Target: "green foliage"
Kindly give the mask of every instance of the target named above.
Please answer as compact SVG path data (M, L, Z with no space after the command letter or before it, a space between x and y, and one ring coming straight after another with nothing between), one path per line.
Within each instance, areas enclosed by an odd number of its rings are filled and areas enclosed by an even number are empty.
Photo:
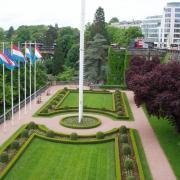
M3 41L5 37L5 33L3 29L4 28L0 28L0 41Z
M131 159L125 159L124 165L126 170L132 170L133 168L133 160Z
M135 176L127 176L126 180L136 180Z
M26 129L24 129L21 133L21 137L24 138L28 138L29 136L29 131Z
M111 47L110 46L108 53L108 72L107 83L110 85L123 85L124 83L124 79L125 63L126 55L126 51L115 50Z
M37 127L38 126L34 123L36 122L31 122L27 125L27 129L36 129Z
M75 74L75 69L67 66L66 67L65 65L64 70L63 72L58 74L56 78L57 81L72 81Z
M85 53L85 76L88 82L89 81L95 83L102 81L105 81L107 76L107 50L108 48L106 39L100 34L97 34L93 39L93 41L89 41L88 44L88 46Z
M122 143L128 143L128 136L126 134L122 134L120 137L121 144Z
M20 145L19 141L15 140L16 141L12 142L11 147L11 149L17 149L21 146Z
M97 132L96 134L96 138L99 139L103 139L105 136L106 135L102 132Z
M9 157L7 152L2 152L4 153L0 154L0 162L2 163L6 163L8 161Z
M123 144L122 149L124 155L131 155L131 149L129 144Z
M70 139L73 140L77 140L78 138L78 134L76 133L71 133L70 135Z
M119 21L120 20L116 17L115 17L111 18L111 20L109 22L109 24L114 23L118 23Z
M128 130L126 126L121 126L119 130L120 134L126 134Z
M137 27L131 27L127 29L122 29L110 26L108 26L107 29L109 37L111 43L115 43L121 46L126 47L128 46L131 40L136 38L137 37L141 37L143 36L142 33L141 29Z
M52 130L48 130L46 134L47 137L53 138L55 135L55 134Z

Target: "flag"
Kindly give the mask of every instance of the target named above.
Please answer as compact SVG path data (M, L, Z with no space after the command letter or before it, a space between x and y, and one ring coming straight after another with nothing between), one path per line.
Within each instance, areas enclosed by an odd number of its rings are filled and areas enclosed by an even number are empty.
M25 63L25 58L23 54L20 50L19 48L14 45L12 47L12 56L17 60L15 61L20 61Z
M17 65L17 60L15 56L12 55L9 49L5 49L4 52L4 53L10 60L14 62L15 66L15 67L19 67L18 63Z
M33 58L32 53L30 49L26 47L25 49L25 53L26 57L30 59L31 62L33 60L32 56Z
M37 47L35 47L35 49L34 60L39 59L43 58L42 57L42 55Z
M7 69L8 68L10 70L14 70L15 64L15 63L4 54L1 52L0 53L0 63L5 65Z

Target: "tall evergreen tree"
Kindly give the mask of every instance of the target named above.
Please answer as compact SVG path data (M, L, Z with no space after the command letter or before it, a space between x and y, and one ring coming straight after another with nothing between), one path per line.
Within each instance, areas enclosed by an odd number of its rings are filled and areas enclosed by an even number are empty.
M10 26L10 27L6 34L6 38L9 40L11 40L14 33L14 29L13 26Z

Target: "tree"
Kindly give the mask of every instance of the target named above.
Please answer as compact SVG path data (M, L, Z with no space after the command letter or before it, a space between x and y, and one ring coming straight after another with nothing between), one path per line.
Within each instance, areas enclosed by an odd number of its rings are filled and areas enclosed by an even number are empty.
M103 35L105 39L109 38L107 36L106 25L105 20L105 16L104 9L100 7L96 10L96 11L94 19L92 26L92 35L90 36L94 37L96 34L100 34Z
M148 63L143 63L143 65L137 65L139 64L136 59L130 66L130 70L127 74L131 72L131 77L127 78L129 88L133 90L135 94L135 101L138 106L145 103L148 110L150 114L154 114L160 117L168 117L171 123L173 123L176 127L178 132L180 132L180 64L174 61L167 64L152 64L149 60ZM139 72L138 70L139 67Z
M4 40L4 36L5 34L3 28L0 28L0 41L3 41Z
M76 69L65 66L64 69L63 73L59 73L56 78L56 80L61 81L72 81L75 74L75 70Z
M6 34L6 38L9 40L11 40L14 33L15 32L13 26L10 26L10 27Z
M119 23L119 19L116 17L115 17L111 18L111 20L109 22L109 24L115 23Z
M99 82L102 80L106 81L107 69L107 52L108 48L106 39L100 34L98 34L94 37L93 41L88 42L88 46L85 53L85 76L87 80L95 83Z

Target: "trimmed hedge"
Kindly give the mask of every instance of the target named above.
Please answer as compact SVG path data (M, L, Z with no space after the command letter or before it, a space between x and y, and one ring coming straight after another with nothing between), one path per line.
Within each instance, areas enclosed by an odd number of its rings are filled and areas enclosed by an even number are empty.
M0 156L0 161L1 163L5 163L9 160L8 153L7 152L3 152Z
M103 139L105 136L106 135L102 132L97 132L96 134L96 138L99 139Z
M132 145L134 150L135 155L138 168L139 174L141 180L145 180L145 178L142 166L140 159L139 154L136 143L135 138L133 132L132 128L131 130L130 128L130 136L132 141Z
M119 148L119 144L118 135L115 139L115 155L116 169L116 178L117 180L121 180L121 174L120 159Z

